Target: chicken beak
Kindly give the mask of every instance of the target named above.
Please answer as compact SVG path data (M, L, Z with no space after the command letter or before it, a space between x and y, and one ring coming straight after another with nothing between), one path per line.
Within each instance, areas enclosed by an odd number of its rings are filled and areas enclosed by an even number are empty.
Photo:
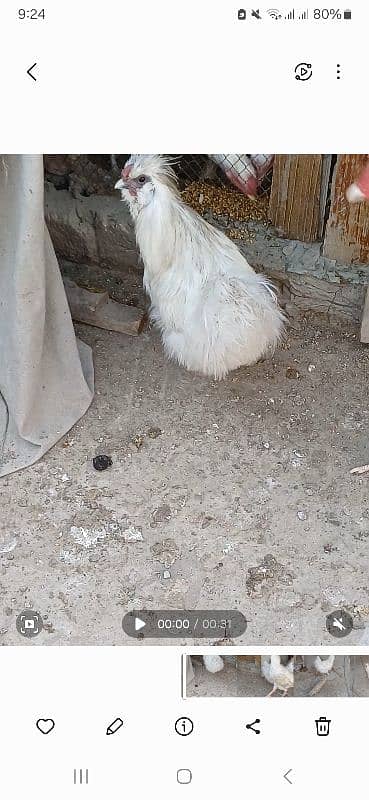
M126 188L126 185L122 178L116 182L116 183L114 188L118 190L122 190Z

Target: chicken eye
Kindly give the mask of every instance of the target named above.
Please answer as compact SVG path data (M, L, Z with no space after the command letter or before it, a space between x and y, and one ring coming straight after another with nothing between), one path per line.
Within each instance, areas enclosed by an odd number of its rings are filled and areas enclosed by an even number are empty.
M139 175L138 181L140 184L144 184L146 181L146 176L142 175L140 177Z

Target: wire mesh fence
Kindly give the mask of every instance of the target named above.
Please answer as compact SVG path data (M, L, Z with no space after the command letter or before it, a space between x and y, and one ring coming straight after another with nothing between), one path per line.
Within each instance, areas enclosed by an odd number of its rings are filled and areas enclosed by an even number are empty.
M205 181L219 185L233 186L247 196L252 197L268 195L271 187L274 156L263 154L252 155L230 154L222 154L198 155L177 155L175 169L182 188L194 181Z

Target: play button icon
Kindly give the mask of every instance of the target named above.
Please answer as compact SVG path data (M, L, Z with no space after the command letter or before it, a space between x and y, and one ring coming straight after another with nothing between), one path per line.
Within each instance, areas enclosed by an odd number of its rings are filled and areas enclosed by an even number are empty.
M138 617L135 617L134 627L136 632L140 631L142 628L146 626L146 622L145 622Z
M312 71L312 64L305 62L301 62L295 66L295 76L296 80L305 81L309 80L312 76L313 72Z

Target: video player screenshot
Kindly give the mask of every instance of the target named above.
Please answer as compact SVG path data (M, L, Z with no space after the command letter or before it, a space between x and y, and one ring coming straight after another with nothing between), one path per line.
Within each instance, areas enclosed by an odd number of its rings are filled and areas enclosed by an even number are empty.
M329 791L340 797L366 789L366 721L369 709L369 405L369 164L366 102L368 9L356 2L350 8L246 7L206 0L174 5L166 1L87 6L67 1L27 10L7 0L2 13L0 172L0 575L1 795L8 798L147 798L223 798L225 794L303 798Z

